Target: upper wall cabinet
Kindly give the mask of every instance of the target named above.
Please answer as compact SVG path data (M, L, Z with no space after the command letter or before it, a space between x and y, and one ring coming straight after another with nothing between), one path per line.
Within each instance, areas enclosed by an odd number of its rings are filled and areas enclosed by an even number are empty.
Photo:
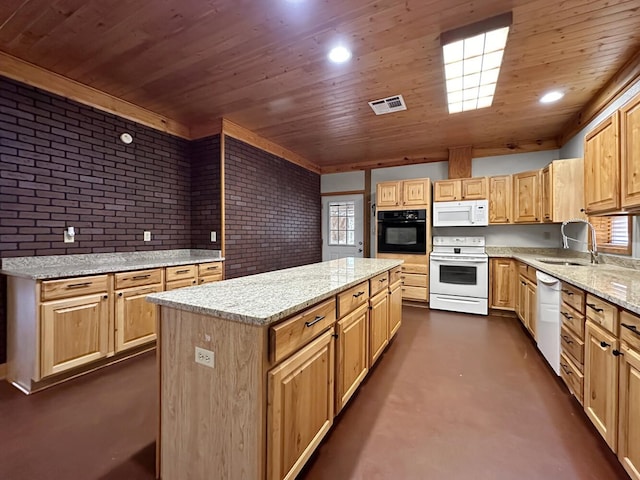
M621 156L622 198L622 207L626 208L633 207L640 207L640 95L636 95L627 105L620 109Z
M470 200L487 199L487 186L488 182L486 177L473 177L475 178L442 180L434 183L434 201L453 201Z
M384 182L378 183L376 187L377 203L377 208L382 209L388 209L408 207L424 207L430 204L431 186L430 178L421 178L402 181Z
M501 176L489 177L489 224L509 224L512 220L512 179L511 175L505 175Z
M584 214L580 211L584 208L584 173L583 158L555 160L541 171L541 193L542 221L547 222L563 222L570 219L579 218L584 218Z
M620 209L620 170L619 113L617 112L600 124L585 136L584 159L584 183L586 208L587 214L597 214L615 211ZM640 181L633 179L632 184L637 186ZM634 120L637 126L637 116L631 116Z
M534 170L513 175L513 196L514 200L513 205L514 223L536 223L540 221L540 195L539 191L540 181L540 170Z

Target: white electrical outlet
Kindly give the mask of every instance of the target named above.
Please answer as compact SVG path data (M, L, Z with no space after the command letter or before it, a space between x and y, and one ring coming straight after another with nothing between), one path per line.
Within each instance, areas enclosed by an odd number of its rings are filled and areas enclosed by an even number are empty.
M204 349L199 347L195 347L195 362L214 369L214 352L209 350Z
M144 231L143 238L144 242L151 241L151 232L149 231Z
M211 242L216 242L217 237L217 233L215 231L211 231L210 238L211 238Z

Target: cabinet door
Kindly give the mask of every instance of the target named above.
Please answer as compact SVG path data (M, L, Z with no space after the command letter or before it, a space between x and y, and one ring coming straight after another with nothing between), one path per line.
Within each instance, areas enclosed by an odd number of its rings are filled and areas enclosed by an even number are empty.
M376 197L377 207L396 207L400 205L401 186L401 182L384 182L377 184L376 191L377 199Z
M156 327L158 306L146 301L146 295L163 291L161 284L124 290L116 293L115 314L115 321L116 331L115 340L116 352L118 352L156 340Z
M388 293L384 291L373 297L370 301L371 310L370 311L370 328L369 367L373 366L384 350L388 343L389 322L388 321Z
M612 353L613 349L618 349L618 340L590 321L587 320L585 332L584 395L584 406L585 412L610 447L615 453L617 444L618 378L618 359Z
M267 439L267 480L294 479L333 424L334 412L334 350L333 327L319 337L270 371L268 375Z
M504 224L510 222L512 205L512 179L511 175L490 177L489 182L489 224Z
M513 175L514 205L514 222L519 223L532 223L540 221L539 175L539 171L530 171Z
M389 341L395 335L401 326L402 314L402 292L401 283L399 282L396 284L391 286L389 297L389 336L388 334Z
M615 210L620 207L620 183L619 172L620 168L619 139L619 126L618 113L616 113L600 124L585 136L584 161L585 177L584 175L586 208L588 214L605 212Z
M336 402L336 414L343 408L368 373L368 305L363 305L339 321L337 325L337 335Z
M634 350L623 344L621 348L622 354L620 363L619 406L619 423L618 458L632 479L640 480L640 352Z
M435 182L434 187L434 201L456 201L461 200L461 182L458 178L457 180L442 180Z
M640 119L640 95L637 95L633 100L620 109L621 159L622 195L622 206L627 207L634 207L640 205L640 160Z
M62 372L94 361L106 357L108 352L108 298L106 294L96 294L82 297L49 302L41 305L41 359L42 377Z
M531 282L527 282L526 289L526 297L527 301L526 312L526 324L529 331L535 340L537 338L537 297L536 299L537 288L536 284Z
M428 181L424 180L405 180L403 183L402 204L405 206L422 206L430 204L429 197L430 190Z
M517 298L516 311L517 315L523 324L526 326L525 312L527 304L527 281L523 276L519 276L517 288Z
M487 177L477 177L475 178L470 178L461 180L461 195L464 200L482 200L487 199Z
M552 165L549 165L543 169L541 173L541 197L542 217L544 222L553 222L553 198L552 175Z
M491 291L491 308L510 310L514 310L515 302L516 290L515 267L512 259L495 258L490 261Z

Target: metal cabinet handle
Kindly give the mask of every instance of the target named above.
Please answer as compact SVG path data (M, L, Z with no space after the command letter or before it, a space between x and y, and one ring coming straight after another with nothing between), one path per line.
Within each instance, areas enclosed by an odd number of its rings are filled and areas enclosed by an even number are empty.
M122 297L123 296L123 292L121 292L117 294L119 295L117 296Z
M71 284L67 285L66 289L73 289L86 287L92 284L94 282L82 282L84 283Z
M620 351L615 349L612 352L613 355L617 357L622 356L625 354Z
M598 308L596 304L593 304L587 303L587 307L588 306L595 311L599 313L602 312L603 312L603 310L602 308Z
M316 316L314 320L309 322L305 322L305 326L308 327L310 327L316 324L321 321L326 317L324 316Z
M147 275L140 275L132 277L133 280L141 280L150 278L151 275L149 274L145 274Z
M601 347L606 348L610 347L612 345L605 342L606 341L601 341L600 344Z
M566 335L562 335L562 339L567 343L570 344L575 343Z
M103 298L104 299L108 299L108 295L104 295Z
M574 373L570 371L568 366L564 364L561 364L563 370L565 374L570 375Z
M381 279L378 281L381 282L381 283L387 281L387 279L385 278Z
M640 331L638 331L638 328L634 325L624 324L626 323L621 323L621 326L629 330L637 335L640 335Z
M356 298L361 297L359 296L364 295L365 292L363 291L358 292L357 294L353 294L353 297Z
M575 317L573 317L566 312L562 311L561 314L566 318L570 320L574 318Z
M570 296L574 295L574 292L571 291L567 289L562 289L561 291L566 294Z
M188 269L184 269L186 270L180 270L176 271L176 274L181 274L188 273L191 271Z
M215 270L219 268L219 266L209 266L211 267L207 267L206 270Z

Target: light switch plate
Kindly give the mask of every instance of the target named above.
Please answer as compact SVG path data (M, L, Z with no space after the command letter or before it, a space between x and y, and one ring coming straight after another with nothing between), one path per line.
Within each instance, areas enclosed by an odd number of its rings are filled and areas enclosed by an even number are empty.
M144 231L143 238L145 242L150 241L151 241L151 232L149 231Z
M213 231L211 231L210 238L211 238L211 242L216 242L217 240L217 232Z
M210 368L214 368L214 352L209 350L204 349L199 347L195 347L195 362L202 365L206 366Z

